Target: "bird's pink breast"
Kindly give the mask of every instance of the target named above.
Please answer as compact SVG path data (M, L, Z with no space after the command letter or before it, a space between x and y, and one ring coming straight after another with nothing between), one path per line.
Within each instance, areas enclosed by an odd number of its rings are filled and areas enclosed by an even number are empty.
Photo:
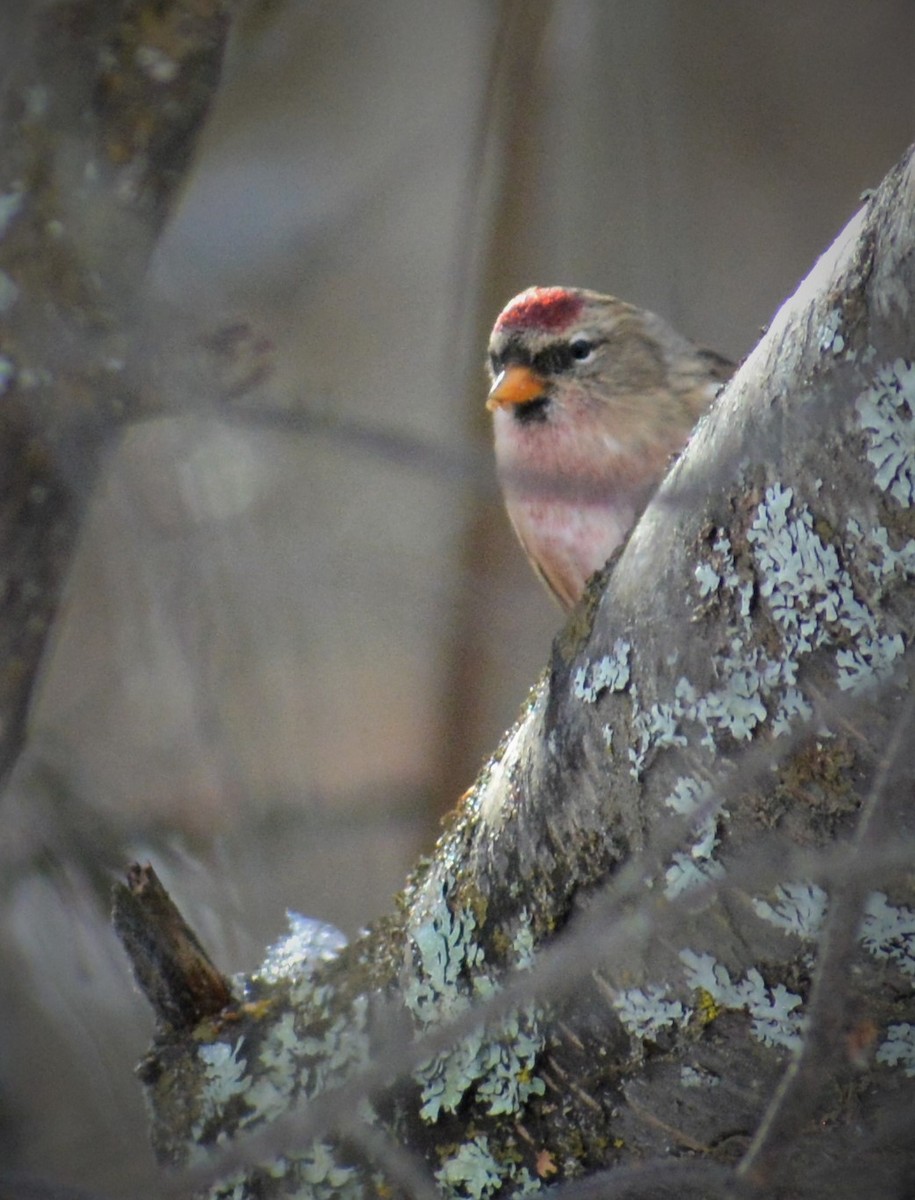
M508 512L522 545L540 575L565 606L570 608L578 599L592 573L601 568L625 537L645 499L645 460L612 451L600 421L563 420L548 425L520 426L508 412L494 413L496 456Z
M557 501L541 501L512 498L507 503L509 515L524 548L541 575L565 605L570 606L577 600L590 576L604 565L614 550L620 545L632 523L635 515L632 507L624 503L595 505Z

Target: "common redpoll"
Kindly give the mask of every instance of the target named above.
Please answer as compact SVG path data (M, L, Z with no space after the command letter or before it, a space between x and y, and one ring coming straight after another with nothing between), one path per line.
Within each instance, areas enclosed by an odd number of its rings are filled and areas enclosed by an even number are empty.
M590 576L603 566L628 533L696 423L735 368L727 360L690 342L657 316L609 296L574 288L532 288L513 298L497 319L489 342L489 363L493 380L486 407L493 413L497 466L510 520L535 570L566 610L578 601Z

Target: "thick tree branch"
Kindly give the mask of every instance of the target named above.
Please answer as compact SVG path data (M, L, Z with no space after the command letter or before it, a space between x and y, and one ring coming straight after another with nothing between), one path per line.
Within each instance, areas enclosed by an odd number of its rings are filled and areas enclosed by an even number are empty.
M238 1020L159 1036L147 1075L161 1159L195 1166L176 1186L212 1184L213 1195L360 1195L399 1184L350 1132L370 1120L391 1140L423 1154L444 1196L509 1196L609 1168L598 1190L621 1195L750 1194L757 1185L834 1196L863 1174L889 1195L914 1165L894 1118L913 1106L915 917L907 865L913 846L909 643L914 639L915 339L915 183L910 152L819 262L703 423L618 558L572 615L524 715L456 811L433 856L407 884L397 915L329 962L309 939L292 938L250 980ZM231 1146L201 1163L200 1147ZM832 929L816 959L826 913Z

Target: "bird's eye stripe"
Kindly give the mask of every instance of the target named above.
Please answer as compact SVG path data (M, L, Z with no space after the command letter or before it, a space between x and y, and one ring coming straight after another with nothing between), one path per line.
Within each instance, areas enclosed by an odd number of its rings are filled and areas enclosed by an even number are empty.
M533 356L532 366L537 373L544 376L549 376L561 373L570 369L573 364L573 359L568 342L563 341L549 345Z
M579 363L590 357L598 346L604 339L593 339L582 337L577 337L571 341L565 340L551 344L534 355L531 365L537 373L546 376L567 372ZM588 345L588 354L581 356L577 355L572 348L579 343Z

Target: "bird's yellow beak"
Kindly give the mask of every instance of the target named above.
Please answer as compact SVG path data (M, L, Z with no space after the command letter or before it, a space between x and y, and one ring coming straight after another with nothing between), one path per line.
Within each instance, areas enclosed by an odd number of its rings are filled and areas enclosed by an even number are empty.
M486 404L487 410L492 411L502 407L526 403L543 395L545 386L545 380L528 367L516 364L506 367L495 379L490 390Z

